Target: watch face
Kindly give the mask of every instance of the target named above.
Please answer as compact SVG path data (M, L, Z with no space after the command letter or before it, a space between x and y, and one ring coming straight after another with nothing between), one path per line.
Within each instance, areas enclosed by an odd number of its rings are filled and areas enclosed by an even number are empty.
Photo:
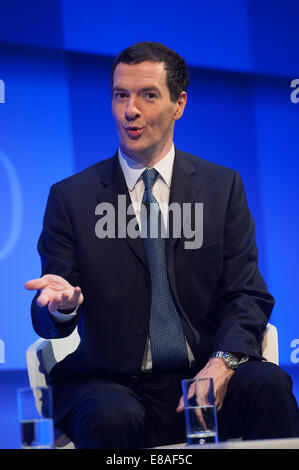
M233 368L237 368L239 364L239 362L236 357L229 353L225 353L224 352L223 357L226 361L229 366L229 367Z
M234 359L231 359L232 366L233 364L236 368L239 364L238 360Z

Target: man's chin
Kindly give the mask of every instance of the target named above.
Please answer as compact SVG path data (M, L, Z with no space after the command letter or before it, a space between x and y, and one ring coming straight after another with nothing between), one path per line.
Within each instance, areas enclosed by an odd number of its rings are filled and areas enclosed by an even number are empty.
M120 145L121 151L131 158L138 161L146 159L149 154L150 156L152 152L151 149L141 144L136 141L135 141L130 145Z

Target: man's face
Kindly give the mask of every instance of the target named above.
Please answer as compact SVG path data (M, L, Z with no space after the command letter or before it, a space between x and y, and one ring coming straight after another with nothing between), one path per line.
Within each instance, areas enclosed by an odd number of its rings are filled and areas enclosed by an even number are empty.
M130 157L144 164L153 164L167 154L172 146L174 122L182 116L186 100L186 93L183 91L177 103L171 101L168 87L166 83L166 71L163 63L141 62L143 63L130 65L122 63L118 64L114 72L112 96L112 112L116 125L121 150Z

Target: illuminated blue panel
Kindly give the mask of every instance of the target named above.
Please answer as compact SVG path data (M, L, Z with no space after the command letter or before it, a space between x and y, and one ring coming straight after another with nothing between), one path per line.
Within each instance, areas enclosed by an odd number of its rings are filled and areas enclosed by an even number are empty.
M115 56L120 50L137 41L152 40L163 42L181 53L191 65L278 75L296 75L298 71L299 46L297 21L299 13L299 5L297 0L233 0L208 2L204 0L185 0L183 11L181 1L163 2L153 0L150 4L126 5L120 0L105 4L105 8L96 0L87 0L83 2L75 2L71 0L11 0L1 3L1 18L0 41L33 45Z
M299 190L298 180L299 168L299 141L298 137L299 119L299 104L293 104L290 100L290 81L285 79L277 80L263 78L256 80L255 100L256 118L257 147L262 187L262 200L264 227L267 243L264 250L264 254L267 258L268 269L268 284L276 299L276 304L273 314L273 323L278 327L280 363L290 363L290 357L292 350L289 345L293 339L299 338L298 309L298 277L299 255L298 247L299 233L298 212Z
M60 0L7 0L0 3L0 19L1 23L0 32L0 41L41 46L60 48L62 45L62 38L60 16Z
M114 56L124 48L138 41L156 41L161 42L176 50L185 57L189 64L240 70L251 70L250 45L248 34L247 5L246 0L216 0L210 3L205 1L186 0L182 6L182 1L162 2L158 0L153 0L149 3L127 4L120 0L106 3L104 8L101 2L93 0L86 0L82 2L75 2L71 0L61 0L64 35L64 47L69 50L81 51Z
M299 71L299 34L298 30L299 10L299 4L298 0L249 0L248 5L249 20L252 42L252 66L255 73L270 74L284 76L298 77Z
M74 154L75 170L79 171L99 161L112 156L118 148L118 140L111 112L110 73L113 59L75 53L66 53L66 61L68 70L70 99L72 104L72 121Z
M5 347L5 362L0 364L0 371L4 368L25 368L25 350L36 338L32 328L30 313L30 306L34 293L25 291L24 284L27 280L40 276L40 262L36 248L37 242L42 226L42 220L50 185L74 172L72 150L69 100L65 69L62 54L53 54L2 46L0 51L2 68L6 91L5 103L0 105L0 126L1 130L0 147L0 211L1 215L0 234L0 280L2 287L0 337Z

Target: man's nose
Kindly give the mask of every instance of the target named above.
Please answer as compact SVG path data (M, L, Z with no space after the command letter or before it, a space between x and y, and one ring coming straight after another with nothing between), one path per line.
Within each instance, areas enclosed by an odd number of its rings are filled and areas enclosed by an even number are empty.
M141 115L140 112L137 107L136 101L133 97L128 101L127 106L125 112L125 116L128 121L136 120Z

